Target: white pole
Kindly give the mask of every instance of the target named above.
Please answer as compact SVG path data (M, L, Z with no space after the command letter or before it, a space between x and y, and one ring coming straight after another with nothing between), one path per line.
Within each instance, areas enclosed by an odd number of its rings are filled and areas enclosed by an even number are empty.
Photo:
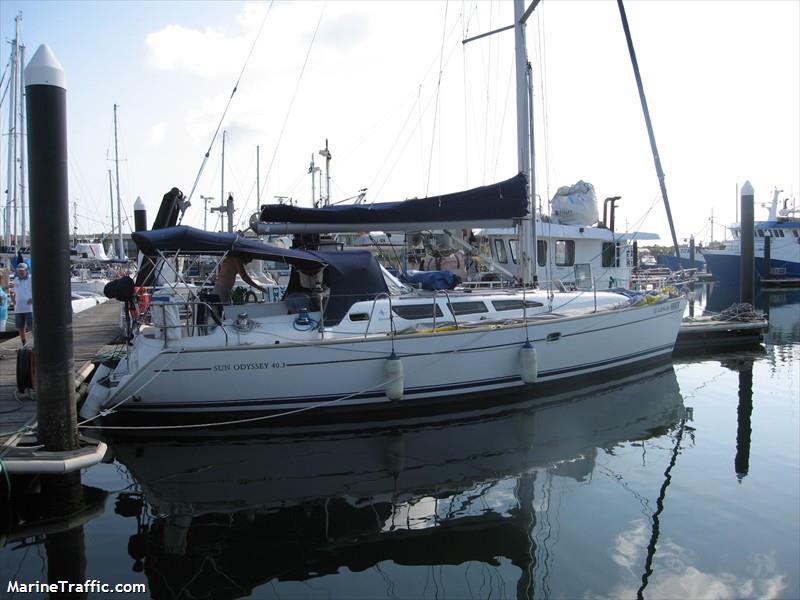
M220 197L221 207L225 207L225 192L224 188L225 166L225 151L226 131L223 131L222 142L221 169L221 192ZM225 230L223 212L221 209L220 214L223 221L221 231Z
M316 207L317 201L316 203L315 190L315 170L314 159L314 155L312 152L311 156L311 160L309 170L311 177L311 192L312 206Z
M25 110L25 102L21 102L20 113L20 129L23 132L19 139L20 161L20 188L21 220L21 233L22 241L19 247L28 247L26 230L28 225L28 209L26 201L26 166L25 162L26 154L26 136L24 135L26 125L25 120L26 115ZM20 68L20 99L25 89L24 68ZM25 47L23 44L20 48L21 65L25 66Z
M261 210L261 200L260 177L260 148L257 144L256 151L256 158L257 162L256 166L257 174L257 210Z
M527 59L524 23L522 21L525 12L524 0L514 0L515 60L517 121L517 140L518 170L525 175L528 182L528 216L522 219L518 227L521 249L521 275L524 284L532 284L534 268L533 261L535 251L533 247L534 205L530 194L531 170L529 127Z
M113 239L115 229L114 210L114 203L113 188L112 173L110 169L108 169L109 189L110 202L111 214L111 235L112 247L114 246Z
M118 105L114 104L114 127L115 149L116 192L117 202L118 245L119 249L118 258L122 259L126 257L123 243L120 190L119 173L118 145L117 126L117 111Z
M331 154L328 148L328 141L326 138L326 202L325 206L329 206L331 201L331 197L330 182L331 184L330 168Z
M15 202L16 186L14 179L16 170L15 143L14 135L16 119L16 108L13 99L16 95L16 46L12 45L10 60L9 105L8 134L7 176L6 189L6 197L4 235L4 244L10 248L11 244L12 235L15 229L13 211Z
M21 93L18 84L20 78L19 59L19 34L21 15L15 17L16 33L13 45L11 90L12 94L10 103L12 114L10 125L12 156L12 176L7 184L13 188L12 201L13 219L12 217L14 245L18 251L20 247L18 236L18 164L19 157L18 138L19 106L19 97Z

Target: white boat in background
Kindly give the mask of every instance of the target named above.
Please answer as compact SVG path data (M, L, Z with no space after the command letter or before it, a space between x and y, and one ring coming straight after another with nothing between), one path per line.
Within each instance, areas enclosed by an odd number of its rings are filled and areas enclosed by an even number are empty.
M107 298L101 294L87 291L73 291L71 295L71 301L73 313L79 313L98 305L107 302L108 298Z

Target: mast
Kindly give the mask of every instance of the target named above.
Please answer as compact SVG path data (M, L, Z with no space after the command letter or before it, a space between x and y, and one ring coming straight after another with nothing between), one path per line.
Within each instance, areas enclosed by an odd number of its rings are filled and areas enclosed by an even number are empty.
M260 210L261 204L260 174L260 148L257 144L256 151L256 164L257 186L257 210Z
M222 143L221 166L221 191L220 195L221 207L220 213L222 216L225 203L225 192L224 188L225 170L225 151L226 131L223 129ZM224 223L223 221L221 230L224 231Z
M20 181L19 189L21 209L21 232L22 240L19 247L23 248L28 246L27 236L26 231L28 210L26 200L26 139L25 135L26 127L25 101L21 101L20 117L19 118L21 135L19 139ZM24 69L20 68L20 90L19 97L20 101L25 90ZM25 46L21 44L20 51L21 65L25 66Z
M645 95L629 27L623 3L623 0L617 0L623 27L634 73L648 133L652 153L664 203L676 256L680 263L680 252L673 221L666 188L665 184L664 173L661 165Z
M515 56L518 172L525 175L527 183L527 195L528 215L520 219L517 225L517 233L520 243L521 253L518 274L525 285L535 284L536 262L535 197L533 153L534 146L532 108L532 76L531 67L527 59L525 28L527 20L538 4L540 0L532 0L526 10L524 6L524 0L514 0L514 24L462 40L463 44L514 28L515 35Z
M121 208L121 202L119 182L119 169L118 146L117 123L117 111L118 105L114 103L114 129L115 151L116 188L117 206L118 243L119 250L118 259L126 258L123 243Z
M9 102L8 137L7 171L6 194L6 203L4 211L4 244L10 248L12 235L14 228L12 224L12 213L15 195L15 186L13 182L16 167L14 155L15 150L13 133L15 129L16 117L14 102L16 77L15 73L16 65L16 45L12 44L10 59Z
M324 203L326 207L330 205L330 163L332 156L329 150L328 143L328 139L326 139L326 143L325 148L319 151L319 154L327 159L325 165L326 173L326 195Z
M314 156L313 151L311 155L311 160L308 172L311 176L311 196L312 204L315 208L319 205L316 198L315 181L315 174L320 171L319 167L316 167L314 161Z
M532 174L531 149L532 144L529 105L529 84L525 29L525 20L537 2L532 3L531 9L525 11L524 0L514 0L515 64L516 86L518 171L524 174L528 183L528 216L521 219L518 228L521 249L520 272L523 284L528 285L534 283L535 265L535 205L532 192Z
M77 201L73 201L73 247L77 247L77 232L78 228L77 221Z
M13 235L15 249L19 249L18 231L17 227L18 221L17 211L18 185L18 143L19 97L20 93L19 86L20 75L19 62L19 41L21 13L15 19L15 38L12 45L11 66L11 77L9 85L10 98L9 107L9 150L8 179L7 183L8 191L8 202L7 209L8 213L9 243Z
M114 224L114 203L113 188L112 173L110 169L108 169L109 188L109 192L111 213L111 230L112 248L115 244L113 242L113 237L115 225Z

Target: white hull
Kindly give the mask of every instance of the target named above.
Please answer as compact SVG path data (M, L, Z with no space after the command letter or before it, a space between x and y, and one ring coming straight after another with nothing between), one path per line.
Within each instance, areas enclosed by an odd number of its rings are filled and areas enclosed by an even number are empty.
M536 351L536 385L559 382L670 357L685 306L684 298L666 302L638 307L567 316L551 313L529 318L526 331L525 323L477 326L473 328L391 336L387 334L277 343L259 343L256 331L233 335L225 346L190 346L198 337L179 340L139 339L140 350L118 364L111 387L95 384L87 404L114 407L124 414L284 412L315 408L395 408L421 401L456 400L468 395L502 391L525 386L520 375L520 351L528 338ZM403 363L403 398L391 402L386 395L385 362L393 352ZM93 416L90 408L81 414L86 418ZM150 344L151 352L146 352L143 345ZM95 376L101 379L108 371Z

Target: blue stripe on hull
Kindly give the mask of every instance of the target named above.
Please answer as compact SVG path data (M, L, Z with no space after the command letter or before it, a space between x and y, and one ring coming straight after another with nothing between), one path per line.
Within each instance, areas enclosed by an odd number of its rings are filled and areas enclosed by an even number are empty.
M740 281L740 256L733 254L705 254L707 269L712 273L714 279L723 284L738 284ZM785 277L800 277L800 263L771 259L771 269L781 268L785 268L786 272ZM755 257L755 274L756 280L762 279L766 274L765 272L764 261L762 257Z

